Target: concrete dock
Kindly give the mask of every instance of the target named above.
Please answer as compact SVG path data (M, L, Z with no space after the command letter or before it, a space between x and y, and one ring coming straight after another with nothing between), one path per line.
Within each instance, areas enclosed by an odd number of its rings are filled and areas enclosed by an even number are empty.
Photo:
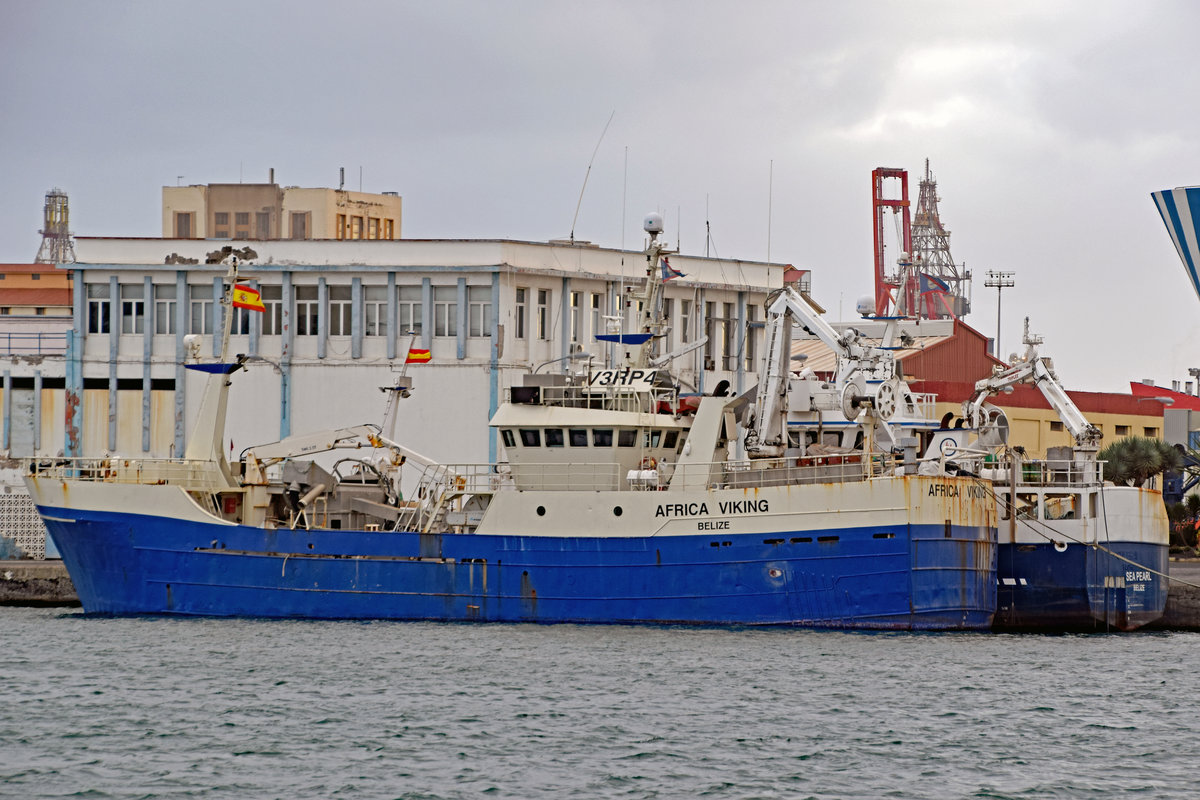
M76 606L80 604L73 585L62 562L55 560L0 560L0 606Z
M79 602L73 586L62 561L10 560L0 562L0 606L78 606ZM1169 572L1176 579L1171 583L1164 617L1146 628L1152 630L1200 631L1200 559L1179 561L1171 560Z

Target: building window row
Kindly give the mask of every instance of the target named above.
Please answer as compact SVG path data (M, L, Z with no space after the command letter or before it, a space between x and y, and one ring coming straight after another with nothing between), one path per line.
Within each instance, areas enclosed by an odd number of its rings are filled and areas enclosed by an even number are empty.
M395 219L347 214L337 214L335 222L335 238L339 240L393 240L395 236Z
M144 334L147 301L154 303L154 333L173 334L177 331L177 298L175 284L154 284L152 298L146 298L144 284L119 284L120 330L123 334ZM326 318L329 336L352 336L355 311L351 285L329 285ZM466 291L467 336L483 338L491 335L494 311L490 286L467 286ZM316 284L294 286L294 320L296 336L318 335L322 311ZM458 336L459 298L457 286L434 286L433 291L433 334L439 337ZM374 337L388 337L388 294L385 286L368 286L363 289L362 317L364 335ZM111 299L109 283L89 283L86 288L86 329L89 334L111 333ZM209 283L188 286L188 333L213 334L213 287ZM423 299L422 286L397 286L397 332L421 334L423 327ZM260 289L265 311L261 316L261 333L266 336L282 336L284 316L281 285L265 285ZM231 332L236 335L249 334L254 312L234 308Z

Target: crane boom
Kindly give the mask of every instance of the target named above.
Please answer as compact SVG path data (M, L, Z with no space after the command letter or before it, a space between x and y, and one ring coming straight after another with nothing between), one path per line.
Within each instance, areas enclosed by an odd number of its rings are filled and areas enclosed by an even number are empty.
M1037 346L1042 343L1042 337L1029 335L1029 317L1025 317L1024 340L1026 351L1022 358L1009 367L977 382L974 396L964 404L964 416L970 425L977 428L985 422L983 408L987 399L1008 387L1022 383L1030 383L1036 386L1059 416L1065 427L1072 436L1076 447L1087 450L1097 450L1102 437L1101 431L1090 423L1068 395L1055 374L1052 361L1038 353Z

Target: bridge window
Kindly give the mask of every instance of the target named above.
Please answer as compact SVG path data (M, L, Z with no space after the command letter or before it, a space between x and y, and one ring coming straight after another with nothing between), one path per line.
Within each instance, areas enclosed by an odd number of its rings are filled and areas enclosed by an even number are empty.
M613 443L613 429L593 429L593 446L598 447L611 447Z
M522 441L522 445L526 447L541 447L541 432L537 429L519 429L519 433Z
M587 447L588 442L586 429L570 429L568 434L569 438L569 442L572 447Z
M546 447L564 447L564 438L562 429L552 428L544 429Z
M618 447L632 447L636 446L637 438L637 430L629 429L623 429L618 432Z
M1043 505L1044 518L1052 520L1059 519L1073 519L1079 517L1080 501L1080 496L1076 494L1067 494L1049 493L1044 496Z
M663 443L663 447L667 449L672 449L676 448L679 432L675 430L665 432Z
M515 437L511 429L502 429L501 434L504 445L508 448L512 448L515 447Z

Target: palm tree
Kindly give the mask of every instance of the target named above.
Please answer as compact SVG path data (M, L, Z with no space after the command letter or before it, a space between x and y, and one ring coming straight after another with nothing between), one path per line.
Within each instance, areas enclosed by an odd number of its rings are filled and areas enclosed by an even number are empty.
M1183 457L1174 447L1160 440L1143 437L1127 437L1116 441L1101 450L1097 457L1104 462L1104 478L1118 484L1142 486L1153 477L1163 472L1177 472L1182 468Z

